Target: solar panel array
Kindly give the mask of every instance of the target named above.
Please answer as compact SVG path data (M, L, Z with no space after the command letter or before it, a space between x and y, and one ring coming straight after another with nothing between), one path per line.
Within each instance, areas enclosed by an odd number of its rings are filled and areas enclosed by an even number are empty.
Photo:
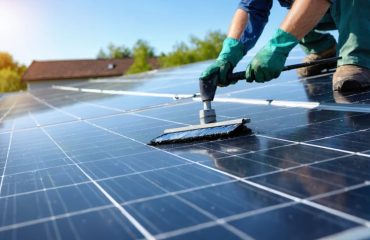
M210 63L205 62L128 78L100 79L35 89L27 92L5 95L0 99L0 177L0 239L255 239L310 239L327 237L348 238L370 238L370 135L369 106L370 92L354 93L345 95L331 92L331 73L299 80L294 71L283 73L279 79L263 84L241 82L227 88L219 89L214 105L219 121L244 117L251 118L249 126L254 134L230 139L153 147L146 144L168 128L197 124L201 103L191 98L197 91L199 73ZM302 54L294 51L287 64L296 63ZM241 70L247 59L236 70Z

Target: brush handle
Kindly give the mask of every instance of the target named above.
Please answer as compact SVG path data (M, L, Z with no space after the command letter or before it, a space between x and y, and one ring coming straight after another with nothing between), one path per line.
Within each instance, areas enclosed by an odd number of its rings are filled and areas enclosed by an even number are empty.
M323 64L333 63L336 62L342 58L340 57L331 57L333 58L329 58L313 61L297 64L289 65L284 67L283 70L284 71L306 67ZM228 77L230 80L235 81L244 80L246 79L245 75L245 71L241 71L243 72L238 72L230 74Z

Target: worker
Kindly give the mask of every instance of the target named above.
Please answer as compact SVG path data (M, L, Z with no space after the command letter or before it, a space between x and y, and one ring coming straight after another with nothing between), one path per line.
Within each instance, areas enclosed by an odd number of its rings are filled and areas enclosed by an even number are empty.
M334 74L332 85L334 91L353 91L360 90L370 87L370 43L368 39L370 35L370 1L346 0L279 0L281 5L290 9L282 24L265 46L255 55L246 69L246 78L248 82L265 82L278 77L282 71L289 53L298 43L308 55L305 61L322 59L332 57L338 54L341 58L338 62L338 66ZM272 0L241 0L238 8L235 13L229 30L228 37L224 40L222 49L217 60L202 73L201 79L207 79L211 77L217 77L218 86L226 86L236 83L229 80L227 76L248 51L253 47L260 36L267 22L272 4ZM320 73L326 66L320 66L303 68L298 71L299 75L304 77ZM339 39L338 44L333 36L319 30L329 30L335 28L339 31Z

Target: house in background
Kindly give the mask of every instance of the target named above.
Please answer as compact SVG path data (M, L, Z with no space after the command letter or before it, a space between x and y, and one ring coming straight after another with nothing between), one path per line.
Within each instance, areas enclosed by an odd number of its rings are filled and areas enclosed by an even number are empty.
M80 60L67 60L45 61L33 61L21 79L27 83L28 89L32 89L50 86L56 84L62 84L67 81L68 83L82 81L90 79L113 77L121 76L125 74L129 68L133 63L133 58L126 58L124 59L102 59ZM157 69L158 67L157 59L153 58L148 60L153 69Z

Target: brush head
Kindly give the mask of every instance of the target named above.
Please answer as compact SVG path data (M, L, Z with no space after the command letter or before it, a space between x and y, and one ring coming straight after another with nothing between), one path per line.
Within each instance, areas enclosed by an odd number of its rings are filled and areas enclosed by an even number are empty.
M193 125L186 127L165 130L164 134L152 140L148 145L155 145L175 143L180 143L196 141L207 140L211 140L225 138L233 137L248 134L252 131L244 125L251 120L247 119L238 119L236 120L229 121L207 124Z

